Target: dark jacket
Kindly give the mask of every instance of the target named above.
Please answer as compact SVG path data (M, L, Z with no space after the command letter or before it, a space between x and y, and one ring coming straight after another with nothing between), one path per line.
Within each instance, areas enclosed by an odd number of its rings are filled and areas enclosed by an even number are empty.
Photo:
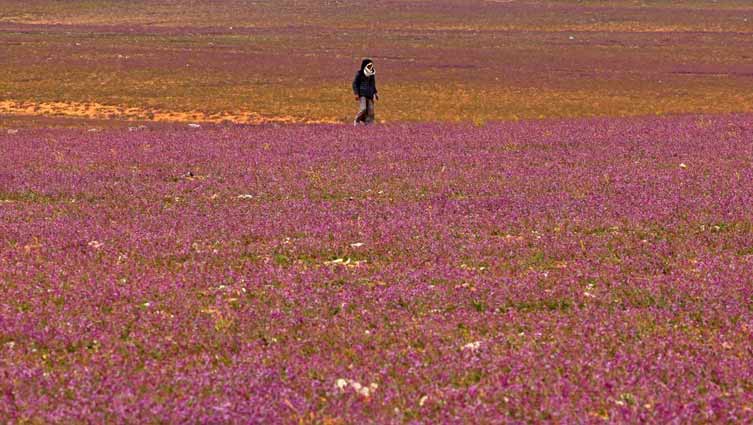
M364 60L359 71L356 74L352 86L354 94L360 97L365 97L371 99L377 94L375 76L367 77L364 75L363 71L365 67L371 61L367 60Z

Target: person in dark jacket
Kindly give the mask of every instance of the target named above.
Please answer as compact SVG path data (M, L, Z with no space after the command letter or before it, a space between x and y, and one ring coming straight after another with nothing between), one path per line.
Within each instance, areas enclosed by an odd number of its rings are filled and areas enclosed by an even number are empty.
M354 120L354 126L362 122L366 124L373 123L375 118L374 103L378 98L378 94L376 86L374 65L372 59L363 59L360 70L356 74L352 86L356 101L359 101L360 109Z

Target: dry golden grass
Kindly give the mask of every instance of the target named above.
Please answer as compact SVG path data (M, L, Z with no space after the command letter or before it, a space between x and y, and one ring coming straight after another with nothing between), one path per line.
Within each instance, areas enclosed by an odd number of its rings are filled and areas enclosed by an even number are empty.
M361 56L372 56L377 60L381 100L377 107L379 121L484 121L563 117L644 115L686 113L753 112L753 50L753 7L741 1L700 2L616 1L606 8L602 2L550 1L497 2L446 0L435 2L299 2L252 3L230 0L209 3L188 0L151 2L8 0L0 22L0 53L7 59L0 69L0 127L12 126L9 117L43 116L70 119L158 121L162 122L305 123L350 122L356 107L348 85Z

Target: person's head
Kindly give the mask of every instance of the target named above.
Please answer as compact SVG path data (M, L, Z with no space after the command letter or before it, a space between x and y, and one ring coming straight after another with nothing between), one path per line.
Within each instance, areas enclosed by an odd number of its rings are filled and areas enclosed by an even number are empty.
M370 77L374 75L375 75L375 70L374 65L372 60L367 58L363 60L361 66L361 70L366 77Z

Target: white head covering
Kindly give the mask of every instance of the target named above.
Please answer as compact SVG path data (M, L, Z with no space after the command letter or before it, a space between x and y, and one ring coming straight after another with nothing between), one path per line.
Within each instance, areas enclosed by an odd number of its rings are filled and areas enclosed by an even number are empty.
M365 76L368 77L374 76L376 72L374 67L373 63L370 62L365 66L363 71Z

